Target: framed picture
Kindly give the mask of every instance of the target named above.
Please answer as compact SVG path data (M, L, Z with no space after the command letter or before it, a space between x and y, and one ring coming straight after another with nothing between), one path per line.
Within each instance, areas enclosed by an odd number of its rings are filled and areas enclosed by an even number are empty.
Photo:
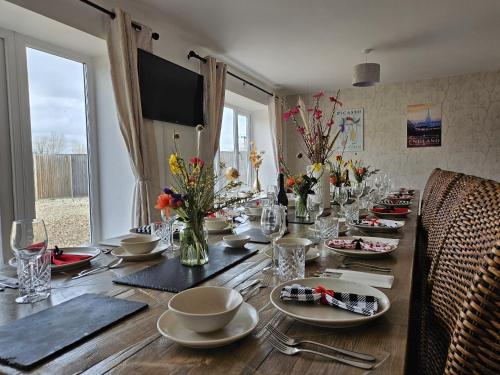
M340 127L341 133L336 141L335 148L336 151L351 151L355 152L359 151L363 151L364 147L363 133L364 129L364 112L363 108L357 108L355 109L347 109L337 110L335 113L335 124Z
M441 104L417 104L415 105L408 105L407 110L407 148L424 147L430 147L441 146L442 118Z

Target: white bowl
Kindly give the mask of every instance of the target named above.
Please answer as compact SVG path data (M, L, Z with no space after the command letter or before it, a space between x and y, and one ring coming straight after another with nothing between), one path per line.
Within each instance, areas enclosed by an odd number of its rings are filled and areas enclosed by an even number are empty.
M247 235L228 235L223 237L223 241L230 247L236 248L240 248L244 246L245 244L249 242L251 236Z
M215 218L211 217L209 218L205 218L205 224L208 230L220 230L224 229L228 226L227 219L225 218Z
M122 239L120 242L120 246L125 249L128 253L137 255L140 254L145 254L150 252L156 248L160 238L148 235L140 235Z
M168 305L169 309L173 312L179 322L186 328L196 332L203 333L216 331L223 328L233 319L243 302L241 294L230 288L211 286L190 288L189 289L177 294L169 301Z
M300 238L296 237L298 238L282 238L276 241L277 246L282 245L288 245L286 246L295 245L299 245L304 246L305 250L305 252L307 252L313 244L311 240L304 238Z

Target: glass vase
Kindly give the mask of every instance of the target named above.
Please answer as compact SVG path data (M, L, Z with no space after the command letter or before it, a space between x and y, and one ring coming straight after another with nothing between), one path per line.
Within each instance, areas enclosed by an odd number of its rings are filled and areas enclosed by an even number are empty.
M181 264L188 266L196 266L208 263L209 260L208 233L205 226L203 223L196 225L190 222L186 222L184 228L180 230L179 236L180 242L180 258Z
M307 218L308 216L307 203L307 195L302 196L300 195L296 195L295 198L295 216L298 218Z

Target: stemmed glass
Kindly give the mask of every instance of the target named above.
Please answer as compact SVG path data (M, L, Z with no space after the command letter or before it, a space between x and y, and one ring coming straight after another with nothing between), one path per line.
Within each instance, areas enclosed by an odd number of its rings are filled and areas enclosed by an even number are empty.
M38 219L22 220L14 221L12 225L10 245L16 257L19 286L19 297L15 299L17 303L30 303L39 301L47 298L50 294L50 252L46 252L48 241L44 220Z
M351 185L351 191L354 196L355 197L357 202L359 203L359 199L363 194L365 189L366 183L363 181L359 182L352 182Z
M344 185L335 188L335 195L336 201L340 206L340 210L343 214L344 210L344 206L346 202L347 203L349 196L347 187Z
M278 191L278 189L276 185L268 185L266 191L267 195L267 199L270 201L269 204L275 204L277 199Z
M278 205L271 205L263 207L261 217L261 229L264 234L271 241L272 251L272 264L270 267L263 269L266 270L271 269L275 274L276 270L276 241L282 237L286 231L286 212L285 208Z
M318 228L318 218L323 214L324 206L322 196L320 192L315 192L317 193L308 195L307 202L307 212L314 217L315 227L317 230Z

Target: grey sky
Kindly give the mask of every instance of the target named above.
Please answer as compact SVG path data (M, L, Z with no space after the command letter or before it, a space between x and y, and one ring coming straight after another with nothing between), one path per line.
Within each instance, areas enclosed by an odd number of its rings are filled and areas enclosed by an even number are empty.
M48 136L52 133L61 133L65 135L66 145L64 152L70 154L76 144L86 145L86 125L84 64L33 49L27 48L27 54L31 125L33 137L42 136Z

